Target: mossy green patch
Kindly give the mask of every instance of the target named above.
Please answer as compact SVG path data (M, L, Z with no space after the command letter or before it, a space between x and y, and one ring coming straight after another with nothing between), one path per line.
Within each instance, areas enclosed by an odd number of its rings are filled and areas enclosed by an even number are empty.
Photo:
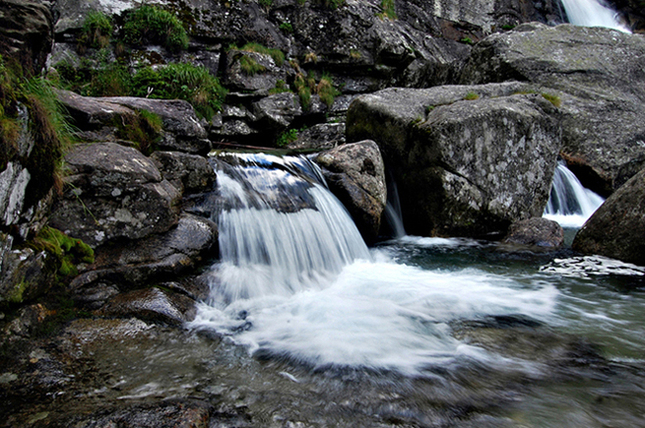
M82 263L87 264L94 262L94 250L81 240L73 238L56 229L46 226L40 232L33 240L27 243L27 245L37 251L46 251L54 256L58 261L58 275L61 280L78 275L77 265Z
M82 51L89 47L98 49L107 47L110 43L110 40L114 31L114 28L110 17L104 13L99 11L90 11L86 17L77 40L79 50Z
M128 43L138 45L154 44L158 43L173 51L179 51L187 48L189 43L189 39L181 21L178 17L167 11L156 6L144 4L144 5L127 13L123 27L123 39Z

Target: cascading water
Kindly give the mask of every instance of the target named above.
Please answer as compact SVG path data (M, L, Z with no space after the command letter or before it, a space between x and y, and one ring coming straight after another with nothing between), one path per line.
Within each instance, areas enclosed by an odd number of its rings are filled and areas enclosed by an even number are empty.
M586 221L599 207L604 202L603 198L592 191L583 187L579 180L566 166L563 162L559 162L554 175L552 187L549 200L544 213L544 217L558 222L562 227L571 228L580 228Z
M625 25L621 23L616 12L604 4L602 0L562 0L563 5L570 23L580 26L597 27L605 27L614 29L628 33L632 33Z
M345 209L322 185L315 167L304 158L280 158L262 155L236 155L229 164L218 162L219 199L224 201L217 218L219 226L221 259L211 270L211 300L201 306L193 328L214 329L257 355L269 355L315 367L336 367L386 369L401 373L430 376L429 367L472 359L493 365L510 364L508 360L492 357L481 349L456 339L448 326L455 320L491 315L522 314L540 319L553 310L557 291L550 285L532 284L470 269L447 272L436 272L394 262L399 257L385 249L368 250ZM404 245L427 245L413 238ZM450 247L455 243L448 241L429 244Z

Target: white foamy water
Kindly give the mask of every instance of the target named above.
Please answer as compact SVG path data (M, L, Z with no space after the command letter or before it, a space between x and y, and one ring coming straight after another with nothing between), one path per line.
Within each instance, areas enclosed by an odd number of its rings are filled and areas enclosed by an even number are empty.
M557 167L554 176L550 197L546 208L543 217L558 222L562 227L569 228L580 228L588 219L600 206L604 202L603 198L592 191L584 187L573 173L561 162Z
M495 364L495 359L482 350L455 339L451 333L450 322L465 319L475 319L488 315L522 314L542 320L550 316L556 304L558 292L553 286L523 284L510 279L473 270L448 273L435 272L390 261L382 255L377 255L378 261L359 260L347 266L325 286L299 290L290 295L273 294L237 300L227 305L202 305L192 327L213 329L230 337L237 343L248 347L251 353L258 350L316 367L335 366L392 370L410 375L423 375L424 368L455 363L465 359Z
M593 27L602 27L611 28L622 32L631 33L630 29L622 23L620 21L616 12L600 0L562 0L569 22L575 25Z

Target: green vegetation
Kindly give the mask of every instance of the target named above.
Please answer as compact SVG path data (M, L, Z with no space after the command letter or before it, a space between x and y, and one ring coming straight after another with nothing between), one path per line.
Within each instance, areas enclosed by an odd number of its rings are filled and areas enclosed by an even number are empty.
M85 20L79 36L77 40L79 50L83 50L88 47L101 49L108 46L114 30L110 16L98 11L90 11Z
M266 68L260 64L253 58L247 55L243 55L239 60L240 66L245 75L252 76L256 74L260 73L266 70Z
M469 37L462 37L464 38L460 39L460 42L465 43L471 45L475 44L474 43L474 41Z
M262 6L268 11L272 5L273 4L273 0L258 0L258 4Z
M507 31L514 29L517 26L510 24L506 24L501 26L502 30Z
M276 94L286 92L292 92L291 90L285 82L284 80L278 80L274 89L269 90L269 94Z
M63 279L76 276L78 275L77 265L84 263L94 263L94 254L93 249L79 239L75 239L68 236L59 230L46 226L40 232L28 245L37 251L46 251L53 255L58 261L58 276Z
M189 39L181 21L173 14L156 6L148 5L145 4L140 7L131 11L127 14L123 28L123 38L128 44L141 45L158 43L173 51L178 51L188 48Z
M298 130L296 129L289 129L278 136L276 143L277 147L285 147L289 144L297 140L298 134Z
M122 116L121 118L115 119L114 124L117 130L116 137L132 142L137 149L147 156L151 154L156 149L156 145L160 140L163 127L163 121L158 115L146 110L142 109L137 111L135 116L129 117Z
M381 13L376 15L382 19L396 20L397 18L395 7L395 0L382 0L380 5L381 9Z
M191 103L199 115L209 120L220 109L227 92L221 85L218 79L210 74L206 68L186 63L172 63L154 68L146 67L140 70L133 76L125 66L117 61L110 63L104 62L97 68L92 68L90 63L86 62L77 68L65 63L57 64L56 68L60 78L59 86L86 96L135 96L162 99L182 99Z
M209 120L217 111L221 110L222 104L227 92L221 85L218 79L210 74L206 68L186 63L172 63L156 69L147 67L139 71L133 78L133 91L132 95L160 99L182 99L191 103L199 115Z
M289 22L284 22L279 25L279 29L289 34L292 34L294 31L294 29L291 23Z
M559 108L561 105L561 99L559 96L547 93L541 93L542 97L551 102L554 106Z
M479 99L479 95L473 92L468 92L464 97L463 99L466 100L475 100Z
M319 82L316 86L315 91L320 97L322 101L326 104L328 108L331 108L334 102L336 96L340 95L340 93L333 85L332 77L327 74L323 74Z
M4 170L9 160L16 154L18 147L18 140L20 136L21 125L17 117L18 115L17 104L19 81L18 77L22 72L16 63L6 64L2 56L0 54L0 170Z
M274 61L278 67L282 67L284 63L285 59L285 55L281 50L273 48L268 48L258 43L248 43L238 50L250 52L254 52L271 56ZM236 48L233 45L232 48Z
M305 110L309 109L311 102L312 89L315 88L316 83L314 78L312 74L306 76L302 73L298 73L294 80L294 84L297 93L300 99L301 104Z

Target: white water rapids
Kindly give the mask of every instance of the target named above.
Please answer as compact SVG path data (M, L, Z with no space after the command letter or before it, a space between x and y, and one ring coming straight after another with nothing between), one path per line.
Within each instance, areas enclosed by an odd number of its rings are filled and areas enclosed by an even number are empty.
M254 352L305 364L311 367L343 367L388 370L410 375L427 375L426 369L467 360L486 361L487 365L510 364L505 360L455 338L450 327L452 321L495 315L519 314L541 320L550 318L560 294L554 286L539 281L517 279L469 268L447 271L433 271L397 262L387 251L367 249L345 209L310 173L303 177L297 170L298 159L270 160L274 164L267 169L265 160L245 157L246 166L236 167L237 181L232 180L228 172L218 171L220 195L233 201L219 216L221 259L211 270L212 300L201 306L192 327L215 330ZM265 201L276 195L274 177L280 177L280 186L289 183L286 193L297 201L309 201L312 205L293 210L274 210L275 203ZM432 241L407 237L420 246L450 246L459 241L447 240Z

